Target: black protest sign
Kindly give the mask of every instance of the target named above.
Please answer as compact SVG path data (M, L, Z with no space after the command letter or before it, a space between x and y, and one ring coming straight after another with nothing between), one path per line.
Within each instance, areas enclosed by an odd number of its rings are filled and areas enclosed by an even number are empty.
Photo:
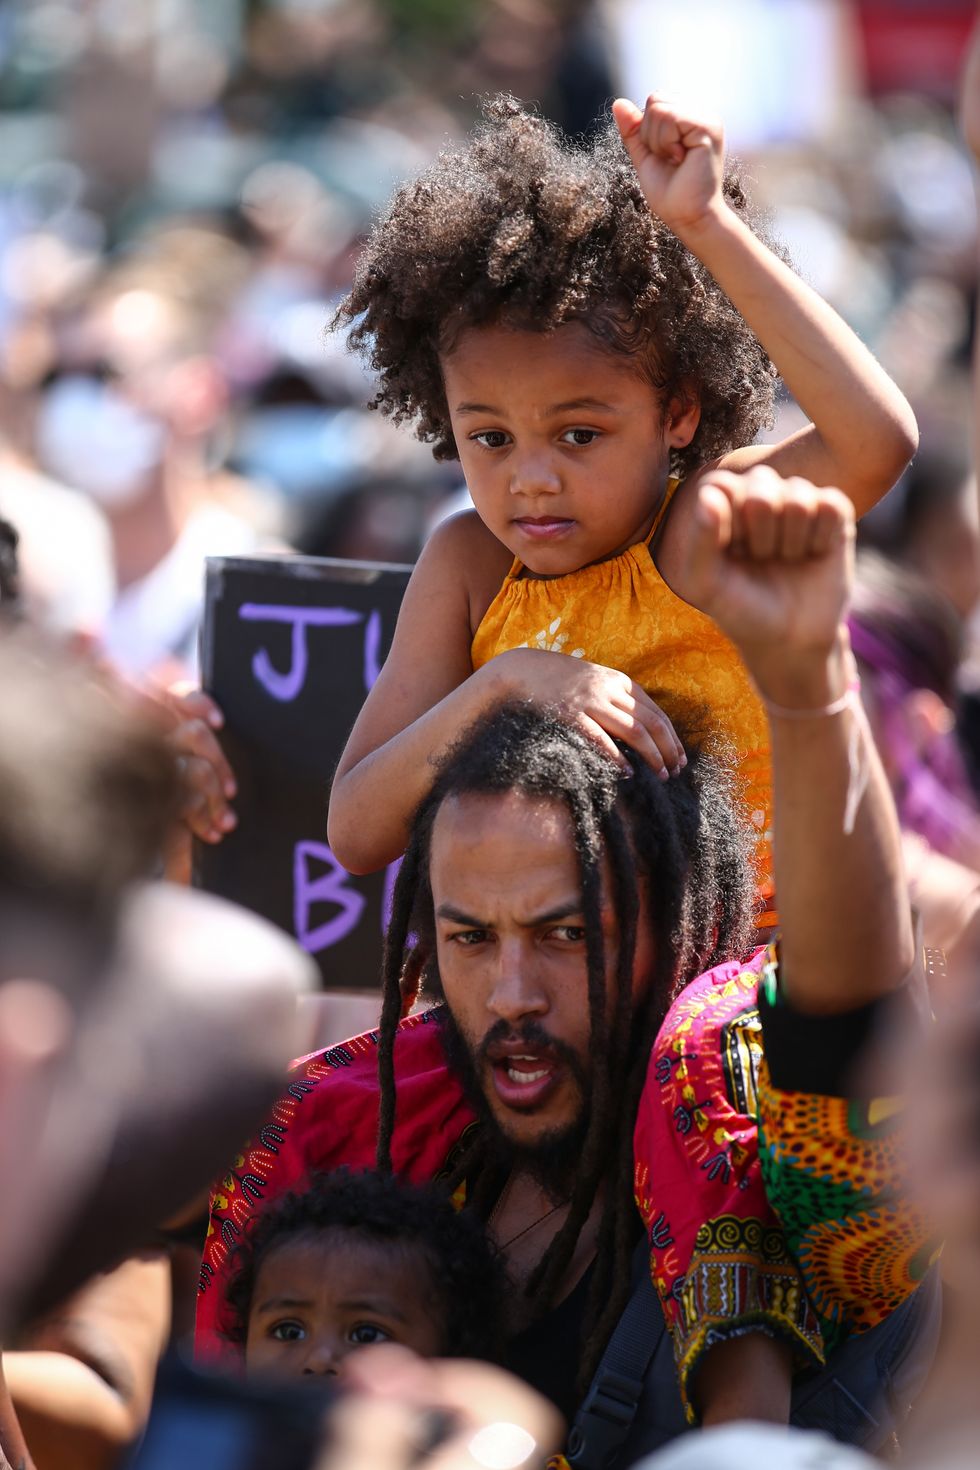
M326 821L330 782L352 724L387 654L410 568L301 557L208 558L201 662L203 687L223 709L226 725L220 737L238 782L237 828L216 846L195 843L195 884L265 916L288 932L317 960L326 987L375 988L379 984L382 942L397 864L367 878L352 878L333 857L326 840Z

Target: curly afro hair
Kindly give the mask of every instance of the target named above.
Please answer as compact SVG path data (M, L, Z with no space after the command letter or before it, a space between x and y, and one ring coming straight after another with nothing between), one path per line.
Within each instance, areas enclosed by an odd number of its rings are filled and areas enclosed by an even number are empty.
M335 314L334 325L349 329L349 344L367 356L381 383L372 404L399 422L410 421L438 460L457 457L438 358L467 327L494 324L546 331L568 322L581 322L611 351L632 355L664 399L699 400L702 418L692 442L673 456L672 472L683 475L732 448L750 443L772 419L777 374L765 351L708 271L648 208L614 123L580 144L505 95L484 103L484 121L464 144L446 149L429 169L397 191L387 213L378 221L358 263L352 289ZM751 217L737 174L729 169L724 185L725 200L764 239L764 232Z
M457 1212L440 1188L415 1185L390 1175L341 1169L311 1175L306 1187L274 1200L254 1218L248 1237L237 1247L241 1263L227 1287L225 1336L244 1346L253 1294L263 1259L288 1237L303 1237L329 1230L345 1230L397 1249L407 1247L420 1253L429 1269L433 1300L444 1321L442 1355L490 1359L499 1357L502 1329L501 1306L505 1296L503 1267L477 1219L469 1212Z

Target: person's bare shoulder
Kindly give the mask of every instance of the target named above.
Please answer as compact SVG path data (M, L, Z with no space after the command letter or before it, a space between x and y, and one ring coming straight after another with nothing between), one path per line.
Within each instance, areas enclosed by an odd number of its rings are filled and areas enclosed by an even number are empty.
M475 633L513 563L512 553L490 532L475 510L464 510L447 518L436 527L426 544L423 556L430 565L458 580L468 605L471 633Z

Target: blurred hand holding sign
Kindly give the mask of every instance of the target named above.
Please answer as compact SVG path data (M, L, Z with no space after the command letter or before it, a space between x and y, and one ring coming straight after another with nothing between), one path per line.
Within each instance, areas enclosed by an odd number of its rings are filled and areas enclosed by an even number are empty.
M350 561L271 556L208 558L201 660L203 688L219 703L226 720L221 739L238 784L236 829L215 847L195 842L194 883L243 905L290 932L319 965L325 989L378 989L383 937L397 864L369 877L351 877L334 858L326 839L329 786L352 724L387 655L410 568Z

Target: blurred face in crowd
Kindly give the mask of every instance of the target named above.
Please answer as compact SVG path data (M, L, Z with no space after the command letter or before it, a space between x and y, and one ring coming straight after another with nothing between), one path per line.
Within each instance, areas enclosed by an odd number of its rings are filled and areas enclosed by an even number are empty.
M574 1149L587 1121L592 1067L585 930L580 877L570 816L562 804L509 794L449 797L436 814L431 843L430 882L434 907L439 978L462 1059L497 1131L516 1153L538 1167ZM611 997L620 930L604 872L601 912L608 993ZM652 944L646 925L640 924L634 968L634 992L639 994L652 965Z
M337 1376L346 1357L359 1348L386 1341L401 1343L426 1358L445 1350L445 1327L431 1270L420 1249L409 1242L379 1241L358 1232L339 1227L287 1236L265 1254L257 1271L247 1327L246 1364L249 1375L303 1376Z
M37 451L43 468L63 482L87 492L110 513L139 501L156 483L173 436L207 430L215 418L214 373L206 359L189 357L181 337L185 326L176 305L152 290L129 289L92 309L67 344L60 369L42 392L35 432Z

